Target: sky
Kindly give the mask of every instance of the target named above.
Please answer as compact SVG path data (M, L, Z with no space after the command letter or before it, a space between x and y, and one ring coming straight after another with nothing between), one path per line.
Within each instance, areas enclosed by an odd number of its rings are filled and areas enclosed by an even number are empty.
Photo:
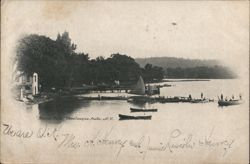
M47 36L55 40L58 33L62 33L67 30L72 40L77 46L77 51L87 53L92 58L99 56L109 57L111 54L116 53L126 54L134 58L139 58L161 56L178 57L196 59L217 59L223 61L233 67L237 67L235 63L245 61L244 66L248 66L249 42L249 1L154 1L81 1L12 1L2 1L2 38L6 39L4 45L11 45L5 47L6 51L13 54L14 47L17 43L18 38L24 35L33 33ZM243 60L237 62L238 57Z

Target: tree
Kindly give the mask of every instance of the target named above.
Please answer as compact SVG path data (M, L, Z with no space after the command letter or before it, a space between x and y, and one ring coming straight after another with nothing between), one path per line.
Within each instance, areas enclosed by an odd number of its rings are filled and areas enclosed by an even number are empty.
M77 46L73 43L71 43L71 40L69 36L69 33L65 31L62 35L58 34L57 37L56 42L60 44L58 45L61 45L61 47L65 52L66 53L69 55L72 55L76 49Z
M65 87L68 81L71 70L70 61L72 61L70 56L74 54L75 47L71 42L70 38L68 37L68 33L64 33L62 36L58 35L57 42L45 36L35 35L28 35L24 37L20 40L17 49L16 61L18 62L17 69L23 72L28 75L32 75L34 71L37 72L39 76L39 82L43 87L44 89L48 89L55 86L59 88L61 87Z
M110 72L116 80L125 81L134 81L138 80L138 79L141 74L141 72L140 67L138 63L136 63L134 59L126 55L121 55L123 54L115 53L117 54L112 54L107 60L108 64L113 67L111 68L109 68L111 72Z
M35 35L28 35L22 38L19 42L17 49L16 62L17 60L17 69L28 75L32 75L35 71L39 76L39 82L43 87L46 90L52 87L60 88L78 86L82 86L83 83L92 84L92 82L96 84L105 82L111 84L116 80L118 80L125 83L137 81L140 75L143 75L147 81L163 78L162 73L162 68L147 64L144 69L137 64L134 59L129 56L117 53L112 55L106 59L104 57L100 56L95 59L89 60L89 55L84 53L75 53L76 45L71 42L68 32L64 32L62 35L58 33L56 41L45 36Z
M147 63L142 71L143 73L143 77L145 80L146 81L159 80L163 79L164 74L163 69L162 67L154 66L151 64Z

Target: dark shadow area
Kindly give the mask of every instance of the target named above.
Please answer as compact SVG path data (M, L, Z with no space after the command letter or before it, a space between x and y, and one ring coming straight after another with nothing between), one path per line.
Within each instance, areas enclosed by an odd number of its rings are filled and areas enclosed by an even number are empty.
M89 105L89 101L84 100L80 100L74 97L69 97L71 98L58 98L52 101L43 103L38 105L39 113L39 118L42 122L43 121L50 123L60 123L62 122L75 111L81 108L90 106Z
M127 102L130 104L134 107L142 108L146 108L145 107L147 103L148 102Z

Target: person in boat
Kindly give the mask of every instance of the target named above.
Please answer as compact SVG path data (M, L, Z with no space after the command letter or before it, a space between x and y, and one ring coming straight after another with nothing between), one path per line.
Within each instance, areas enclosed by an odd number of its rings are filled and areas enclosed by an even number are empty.
M223 94L221 94L221 100L223 100Z
M225 101L228 101L227 97L226 96Z
M203 99L203 93L201 91L201 99Z
M232 100L234 100L234 95L232 95Z
M239 97L241 101L242 99L242 97L240 93Z
M192 97L190 93L188 99L191 100L192 100Z

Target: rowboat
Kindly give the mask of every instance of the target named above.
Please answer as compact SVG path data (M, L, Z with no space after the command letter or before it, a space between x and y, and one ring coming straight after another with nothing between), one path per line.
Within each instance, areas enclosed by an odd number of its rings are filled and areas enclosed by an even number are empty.
M119 114L119 120L141 120L139 119L146 120L151 120L152 115L151 117L151 115L147 116L133 116L127 115Z
M157 112L157 109L144 109L134 108L130 108L131 112Z
M219 100L218 102L219 106L223 106L236 105L240 104L243 102L240 100L231 100L227 101L223 100Z

